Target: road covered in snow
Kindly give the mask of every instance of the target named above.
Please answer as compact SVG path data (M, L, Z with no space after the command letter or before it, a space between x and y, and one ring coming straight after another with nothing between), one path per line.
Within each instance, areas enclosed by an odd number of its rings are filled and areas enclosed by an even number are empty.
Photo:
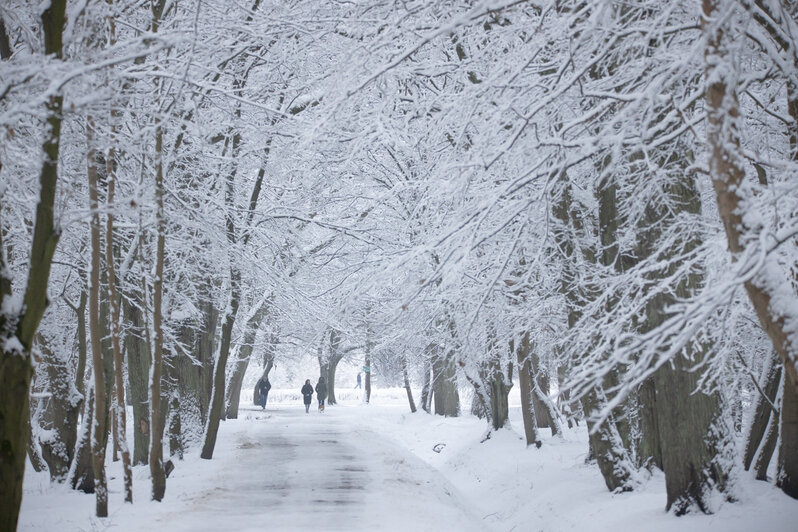
M180 462L168 480L166 498L159 504L148 501L148 477L146 468L137 468L134 481L137 499L133 506L120 504L121 492L114 493L115 479L111 479L111 515L103 521L90 516L94 496L63 492L52 504L37 496L38 503L26 499L20 530L44 530L56 525L64 529L124 529L185 531L208 530L441 530L483 530L484 526L449 482L438 472L420 459L377 432L353 421L359 407L334 407L321 414L313 409L307 415L301 405L275 405L263 411L254 407L241 407L240 419L224 422L213 460L206 461L192 455ZM49 512L37 514L31 506L47 504ZM85 511L77 513L71 501L79 502Z
M198 526L221 530L264 530L264 525L275 530L362 530L377 528L420 530L432 529L434 523L443 523L455 530L481 530L476 517L472 515L448 481L422 461L372 430L352 426L343 408L328 408L324 414L313 411L306 415L302 406L275 406L266 411L246 410L240 412L246 421L216 454L218 473L202 490L182 496L180 505L168 514L154 517L154 524L167 526L171 530L196 530Z

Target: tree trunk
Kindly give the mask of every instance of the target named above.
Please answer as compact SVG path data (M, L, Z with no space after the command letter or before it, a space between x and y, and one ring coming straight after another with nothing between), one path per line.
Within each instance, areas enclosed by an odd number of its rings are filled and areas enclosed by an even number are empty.
M783 391L781 409L781 419L780 442L778 457L778 469L777 484L789 497L798 498L798 393L794 386L790 386L786 376L783 385Z
M226 417L229 419L237 419L240 400L241 389L243 381L253 350L258 331L264 318L268 312L269 306L269 300L263 300L247 322L242 343L239 347L235 363L233 366L227 393L226 402Z
M224 405L225 372L231 341L233 327L239 304L239 287L240 277L236 268L231 265L231 283L232 287L229 306L224 318L218 356L215 365L214 380L210 407L201 456L204 460L212 458Z
M556 436L562 433L562 429L559 416L556 407L549 397L548 392L544 392L536 378L533 382L535 383L533 394L536 399L536 405L539 404L542 410L542 414L545 415L547 423L551 431L551 436Z
M638 413L640 420L640 438L638 444L638 459L639 465L647 468L656 467L663 470L661 440L656 414L657 408L657 396L653 376L643 382L638 390L639 408Z
M369 404L371 391L371 349L370 332L367 327L366 350L364 364L364 368L365 392L364 399L366 404Z
M207 419L213 382L214 358L218 343L216 338L219 324L219 312L216 305L212 299L214 289L212 281L208 279L203 282L202 294L198 305L201 317L195 328L182 332L181 337L192 339L189 343L194 358L180 354L177 361L178 367L178 384L180 393L181 407L184 411L194 411L203 429Z
M335 397L334 384L335 386L336 371L339 360L331 359L328 366L328 377L327 382L328 390L327 405L333 405L338 403Z
M344 355L340 350L341 337L340 332L331 327L329 337L329 347L330 349L327 362L326 383L327 381L327 405L333 405L338 403L335 397L335 382L337 366Z
M562 432L559 415L549 396L550 388L549 377L541 367L536 345L533 345L530 352L531 368L533 380L531 381L534 410L538 428L550 428L552 436L556 436Z
M750 191L744 185L745 172L739 135L739 102L730 46L734 46L725 26L729 17L718 20L718 14L727 13L727 4L722 0L702 0L702 25L707 44L705 51L705 77L711 81L706 88L707 140L710 149L709 168L718 203L718 211L723 222L733 262L743 259L743 265L757 268L757 273L743 284L762 326L770 338L783 364L786 375L784 397L795 393L798 386L798 335L792 333L798 326L798 314L795 293L776 257L771 255L768 249L759 249L762 229L758 217L747 217ZM781 302L775 307L770 303L775 299ZM791 490L789 481L785 486Z
M532 379L530 357L530 334L527 330L522 336L515 351L516 351L518 367L522 414L526 441L527 446L534 444L540 446L537 432L536 413L533 405L532 386Z
M559 364L556 371L559 391L558 398L558 406L566 417L568 428L573 428L574 425L579 426L579 407L571 401L569 390L563 389L563 384L565 381L568 370L567 366L564 364Z
M91 438L94 415L94 389L92 386L88 391L88 400L84 401L83 418L80 427L72 464L69 471L67 483L74 489L87 494L94 494L94 477L92 467L92 459Z
M95 405L93 431L92 463L94 475L97 517L107 517L108 513L107 496L107 481L105 472L106 430L108 423L108 411L106 387L105 363L102 342L103 335L100 311L101 242L99 209L98 172L93 136L94 123L89 116L86 125L88 149L87 157L89 188L89 203L91 214L91 261L89 289L89 319L93 366L95 397Z
M770 424L771 417L778 418L778 414L773 413L771 404L775 404L782 376L782 368L774 351L770 363L765 371L764 398L760 393L756 396L753 416L746 440L746 444L743 459L744 470L749 470Z
M666 509L678 515L686 513L696 506L703 512L711 513L710 500L713 490L724 492L728 475L726 463L732 459L725 456L725 440L730 437L731 431L727 425L721 410L721 398L718 393L705 394L699 391L700 374L693 369L709 356L707 347L700 345L687 347L667 364L662 365L653 375L656 397L668 397L667 401L657 399L655 407L662 457L662 463L666 479L667 501ZM699 288L703 280L702 272L694 271L678 281L677 285L670 290L651 297L647 310L647 322L664 323L670 308L676 301L689 299ZM673 203L669 212L701 214L700 197L690 174L677 175L668 192ZM698 237L681 244L686 252L700 246ZM674 272L679 265L672 262L667 272Z
M41 447L41 456L47 464L51 481L61 483L66 480L73 459L77 437L78 419L82 404L82 398L74 387L70 366L67 360L63 360L47 345L42 336L38 335L37 345L42 358L41 364L47 372L51 396L47 403L45 416L49 437L39 442Z
M528 362L529 369L531 373L530 378L532 409L534 413L537 429L550 428L553 435L557 434L557 429L554 423L555 416L551 415L547 404L549 389L549 382L548 378L540 368L540 362L536 344L532 343L529 347Z
M412 414L417 411L415 403L413 397L407 370L407 362L406 357L402 356L402 365L404 386L407 394L410 409Z
M0 17L0 60L5 60L10 59L12 55L12 51L9 38L5 26L4 21L2 17Z
M149 385L150 423L151 430L150 441L149 463L152 482L152 500L161 501L165 493L165 477L163 461L163 446L162 442L163 428L161 424L161 391L163 347L163 315L162 302L166 224L164 211L163 154L163 131L159 125L156 130L155 190L156 208L156 253L155 276L153 283L153 354Z
M180 401L178 381L179 377L177 370L177 362L178 354L171 351L164 361L165 368L164 373L164 380L166 391L162 400L168 407L168 416L164 418L164 422L168 428L169 444L169 451L170 457L176 457L180 460L183 460L184 449L183 445Z
M30 404L30 421L28 425L29 433L27 449L28 453L28 457L32 466L36 472L40 472L48 470L48 465L42 456L43 452L39 439L34 436L33 431L33 427L38 425L41 412L44 408L42 399L39 399L35 408ZM32 380L31 389L35 390L35 371ZM51 474L51 482L54 481Z
M666 479L667 501L666 510L673 510L677 516L686 513L695 505L704 513L711 513L709 498L711 494L710 486L723 491L727 476L716 460L720 458L719 439L715 427L719 410L719 397L696 392L699 382L699 375L690 369L704 356L701 354L689 360L684 354L658 369L654 376L656 389L661 394L667 394L668 401L657 401L656 409L662 448L663 467Z
M0 529L16 530L21 499L29 430L29 397L32 368L30 357L35 334L42 316L47 306L47 289L52 259L60 232L55 228L53 211L57 184L63 97L57 93L49 97L46 111L47 121L42 149L44 155L40 178L40 193L36 213L27 280L22 309L19 313L9 312L6 298L11 296L11 279L6 265L0 261L0 344L2 348L0 355L0 466ZM61 58L66 0L52 0L41 13L45 54Z
M780 422L780 416L771 416L764 439L765 440L761 447L755 461L756 476L756 480L769 481L767 476L769 465L776 448L779 434ZM778 380L779 385L776 396L776 404L780 404L783 391L784 378Z
M432 371L431 362L427 359L423 364L423 382L421 394L421 407L425 412L430 413L431 396L432 386L431 375ZM427 353L430 349L428 346Z
M118 431L117 410L116 406L113 402L110 407L110 420L113 444L112 447L113 451L112 456L112 462L116 462L120 460L119 459L120 445L118 441Z
M485 398L485 394L482 390L482 384L474 380L472 383L473 390L470 411L471 415L483 420L486 419L490 421L491 412L487 406L490 402L490 400Z
M224 316L218 354L215 361L214 378L209 415L207 420L201 458L206 459L212 458L218 432L219 424L225 409L225 401L226 367L230 349L232 333L240 302L240 290L241 274L235 258L231 257L229 266L230 270L230 288L229 299ZM231 253L237 244L234 218L235 214L234 184L236 171L234 166L227 174L225 190L226 220L226 235ZM232 153L234 160L238 153L239 134L234 134L232 142Z
M208 281L205 288L205 296L199 306L202 317L200 328L195 337L194 351L199 366L186 357L180 357L180 376L181 396L184 401L196 401L202 418L203 425L207 423L211 400L211 393L213 386L214 358L219 345L218 339L219 323L219 310L211 297L214 291L212 284Z
M198 349L201 366L194 368L197 375L197 391L203 423L207 423L210 408L213 385L215 356L219 345L218 334L221 318L219 310L210 298L211 288L209 284L208 291L209 299L205 301L204 321L202 329L198 339Z
M88 299L88 292L82 289L78 305L74 306L70 303L68 303L76 314L77 322L78 350L78 357L75 374L74 384L75 388L80 395L85 397L85 388L84 384L86 363L88 351L86 329L86 319L85 315Z
M457 380L456 369L453 357L449 354L446 355L440 354L433 360L432 366L433 378L432 389L433 387L434 413L437 415L441 415L449 417L457 417L459 414L459 396L457 388Z
M622 491L631 491L632 487L631 481L634 467L615 424L613 419L608 419L598 427L592 418L593 413L602 410L605 403L602 390L594 389L582 397L582 404L589 433L589 440L591 451L596 460L607 487L611 492Z
M506 426L509 415L509 404L508 397L511 387L507 383L502 373L494 374L490 381L490 390L491 418L493 429L497 430Z
M126 434L126 414L125 389L123 375L123 359L120 339L121 335L119 325L120 316L119 299L117 295L115 266L113 249L114 245L113 205L115 189L114 160L114 151L110 149L106 158L106 173L108 181L107 200L108 211L106 217L106 258L108 298L111 308L111 339L115 372L116 402L114 434L115 446L115 453L117 444L122 455L125 496L125 502L132 503L132 475L130 455L128 448Z
M581 402L589 433L590 453L596 460L609 491L628 491L632 489L631 483L633 465L612 416L598 426L592 417L605 406L606 402L602 388L595 387L583 395ZM555 241L564 252L565 258L560 284L560 292L564 295L568 310L568 329L574 329L582 314L582 304L580 296L584 296L588 288L574 285L575 273L573 269L573 263L578 253L582 253L589 262L593 263L596 259L593 250L578 248L570 229L578 233L584 232L581 220L575 213L571 198L570 185L565 181L560 197L552 206L552 214L563 224L563 228L554 230ZM567 181L567 175L562 178Z
M150 430L148 385L150 362L150 352L146 337L146 325L141 307L145 303L141 293L137 290L135 304L126 298L122 300L125 318L127 325L127 334L125 343L128 363L128 379L133 412L133 430L134 442L133 465L148 464Z

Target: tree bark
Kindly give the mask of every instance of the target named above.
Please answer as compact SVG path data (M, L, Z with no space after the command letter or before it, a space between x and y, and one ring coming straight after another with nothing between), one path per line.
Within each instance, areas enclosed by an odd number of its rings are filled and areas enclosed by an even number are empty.
M503 372L495 373L490 381L491 422L494 430L498 430L506 426L508 422L509 412L509 404L508 397L511 387L504 378Z
M798 391L788 383L786 376L783 385L783 391L781 409L781 419L780 442L778 457L778 469L777 484L789 497L798 498Z
M533 405L531 363L530 358L530 334L527 330L522 336L515 351L517 356L521 403L521 408L526 441L527 446L535 444L539 447L540 445L537 433L536 413Z
M555 406L549 396L550 387L549 378L545 371L541 367L539 356L537 350L537 346L533 345L530 353L532 377L531 381L534 410L538 428L550 428L552 437L562 433L562 429L559 416Z
M638 461L640 466L648 468L655 467L663 470L661 440L656 414L657 410L657 392L653 378L648 378L641 385L638 391L639 407L638 413L640 420L640 439L638 443Z
M98 170L93 135L94 125L92 119L87 117L87 138L88 148L87 157L89 188L89 205L91 213L90 231L91 235L91 265L89 279L89 319L93 366L95 397L95 405L92 442L92 463L94 475L97 517L108 517L108 500L107 481L105 471L106 439L106 428L108 424L108 411L106 387L105 363L102 342L103 335L100 312L101 239L100 230Z
M2 17L0 17L0 60L6 60L11 58L12 52L8 35L5 26L4 21Z
M43 400L39 399L35 408L30 404L30 421L28 425L29 433L27 449L28 451L28 457L32 466L36 472L40 472L48 470L48 465L42 456L43 452L39 440L33 435L33 427L39 423L40 414L44 407L42 406ZM35 372L32 380L31 389L35 390ZM53 481L51 475L51 482Z
M433 361L432 365L433 379L432 386L433 390L434 412L436 415L440 415L448 417L457 417L459 414L459 397L456 378L457 378L455 364L452 356L448 354L439 354Z
M598 426L593 419L594 413L603 409L606 402L603 389L596 387L583 394L581 402L589 433L590 453L596 460L607 487L611 491L628 491L632 489L633 464L612 416ZM584 254L589 262L596 262L595 254L591 249L583 250L578 247L580 243L572 236L570 229L578 233L584 233L581 220L575 212L571 197L570 186L566 181L563 186L558 200L553 204L552 213L564 227L553 230L555 240L565 256L560 284L560 292L564 295L568 309L567 320L568 329L574 329L582 314L582 305L580 296L584 296L587 288L574 285L575 273L572 265L578 253ZM568 176L561 176L566 180Z
M330 349L327 367L327 386L328 390L327 405L333 405L338 403L335 397L335 382L337 366L343 357L343 354L340 349L341 337L340 332L333 328L330 329L329 343Z
M215 363L213 388L211 394L211 400L210 409L206 426L201 458L206 459L212 459L220 421L224 413L225 403L226 366L231 344L232 332L240 303L240 290L241 274L235 258L231 258L229 266L230 272L230 287L229 298L224 315L218 354ZM227 173L225 191L225 204L227 208L226 219L226 235L231 252L237 245L235 222L234 182L236 173L235 166ZM238 134L234 134L232 142L232 153L234 160L238 153L238 145L240 138Z
M760 249L760 234L764 228L754 219L744 216L752 208L749 204L751 192L744 184L745 171L741 153L739 134L739 106L736 81L729 48L730 38L723 23L728 17L719 20L716 15L726 12L726 3L720 0L703 0L702 27L706 37L707 46L705 52L706 78L710 80L706 88L707 138L710 150L709 167L718 202L718 208L725 230L733 262L741 262L746 271L756 268L744 285L761 325L770 338L784 366L783 404L791 404L797 393L798 381L798 328L798 314L795 310L796 296L776 258L771 255L768 249ZM786 493L796 497L798 471L781 469L779 484ZM786 433L782 426L782 444L786 449L798 449L798 442L789 440L798 437L790 419ZM789 459L782 465L786 468L798 467L798 460ZM782 406L783 415L795 414L795 408L792 413Z
M91 443L94 414L94 389L92 386L88 391L88 399L84 402L83 417L79 431L73 459L68 476L68 483L73 489L81 491L86 494L90 494L94 493L94 479L92 467L92 454Z
M163 344L163 314L162 303L166 223L164 210L163 141L163 131L159 125L156 130L155 165L156 232L156 253L155 276L153 283L153 354L149 385L150 423L151 428L149 462L152 484L152 500L161 501L165 494L165 477L163 461L163 427L161 423L161 399Z
M229 419L237 419L240 400L241 389L245 373L252 355L257 334L263 320L268 313L270 302L268 299L261 302L256 310L247 322L242 343L239 348L228 386L226 401L226 417Z
M483 383L485 379L484 370L477 381L477 379L467 379L472 385L473 390L470 410L470 414L480 419L484 419L491 423L492 415L491 409L489 408L490 402L489 394L484 391L485 387Z
M122 304L127 325L127 333L125 343L127 356L128 378L133 414L133 432L134 440L133 465L148 464L150 430L148 386L150 362L150 351L146 338L145 323L142 306L146 304L141 293L137 289L133 302L124 297Z
M712 490L724 492L728 475L724 454L725 442L731 432L722 415L720 394L699 392L700 374L693 369L710 355L707 346L700 345L686 348L668 363L661 366L653 375L657 397L667 397L668 401L656 400L655 408L668 496L666 510L672 510L678 515L686 513L696 506L704 513L711 513L710 500ZM703 272L694 271L678 281L674 289L653 296L647 309L648 319L654 323L664 323L669 308L677 301L686 300L694 294L703 282ZM676 177L668 192L673 203L669 212L701 214L701 202L692 177L686 173ZM701 244L698 238L694 238L682 244L688 252ZM668 271L673 272L678 265L672 262Z
M178 357L179 390L183 409L196 409L203 428L207 420L213 383L214 357L218 345L217 338L217 332L219 324L219 312L216 305L212 299L214 288L212 282L209 278L204 283L201 298L198 305L201 317L196 330L183 336L194 338L189 344L194 358L182 355Z
M778 414L773 414L771 404L775 404L782 375L782 368L774 352L765 373L764 393L766 398L757 393L754 403L754 414L748 431L743 459L744 470L749 470L770 424L771 417L778 418Z
M780 424L780 416L770 416L770 418L764 440L755 461L756 479L763 481L769 480L767 476L769 465L776 448L779 434ZM778 388L776 396L776 404L780 404L783 390L784 376L778 382Z
M50 96L46 108L47 121L42 148L44 159L40 175L40 193L37 207L23 307L19 312L7 312L6 298L11 296L11 280L5 264L0 264L0 341L3 347L0 356L0 469L0 529L12 530L16 528L21 500L29 429L29 396L32 368L30 357L35 334L42 316L47 306L47 288L52 260L60 232L54 225L54 205L57 181L63 96L57 93ZM52 0L41 14L45 53L61 59L66 0Z
M605 402L602 390L595 389L583 396L582 403L589 434L589 440L591 451L596 460L607 487L612 492L632 490L633 463L624 444L613 419L608 419L598 427L592 418L593 413L603 409Z
M106 159L106 174L108 182L106 203L108 210L106 217L106 258L108 298L111 308L111 325L110 329L115 373L116 401L114 436L115 442L115 451L117 444L122 456L125 496L125 502L132 503L132 475L130 455L127 444L126 431L127 420L126 413L125 390L123 375L123 359L120 338L121 334L119 325L120 315L119 300L116 288L116 278L114 252L114 228L113 205L115 190L114 157L113 149L109 149Z
M775 257L771 256L768 249L760 249L760 234L763 229L756 220L744 216L749 210L750 191L744 184L745 173L739 135L739 104L734 69L731 65L730 39L723 20L718 20L717 15L725 12L726 0L702 0L702 27L706 37L705 64L705 76L710 81L706 89L707 129L707 141L710 149L709 168L718 203L719 214L723 222L732 259L735 263L741 260L746 270L756 269L755 274L743 283L762 327L766 331L783 363L786 376L784 395L795 393L798 386L798 334L789 331L798 331L798 314L795 303L798 299ZM792 392L787 392L786 387L792 387Z
M431 375L432 372L431 363L428 359L423 362L423 381L421 395L421 407L425 412L430 413L431 395L432 386ZM429 346L425 351L429 354L433 348Z
M413 397L407 370L407 360L404 355L402 358L402 363L403 377L404 385L408 399L410 409L412 414L417 411L415 403Z
M371 392L371 347L370 330L367 325L366 336L366 344L364 366L365 366L364 370L365 392L364 399L366 404L369 404Z
M654 378L657 391L667 396L669 401L658 401L656 409L662 448L662 457L666 480L667 500L666 510L673 510L676 515L687 513L695 505L704 513L711 513L709 502L711 488L724 491L727 475L718 462L721 453L718 447L719 439L715 427L720 409L717 395L707 395L695 391L699 383L699 375L691 369L703 355L697 355L692 360L680 354L671 364L664 364L656 373Z
M179 386L179 375L177 369L177 363L178 353L170 350L164 358L164 383L165 393L162 398L168 408L168 413L163 422L168 429L169 447L169 455L182 461L184 452L182 433L182 422L180 405Z
M204 324L198 339L198 343L201 366L195 368L197 375L197 390L200 404L200 408L203 418L203 423L207 423L210 408L213 385L215 356L219 345L219 327L221 323L221 318L219 310L210 298L211 287L209 282L208 291L209 298L205 301Z
M37 345L42 359L41 364L47 372L51 396L48 401L45 414L46 422L45 428L50 430L48 438L40 441L41 455L47 464L51 482L63 483L66 479L73 459L77 439L78 419L82 404L82 397L75 389L69 362L56 355L40 334L38 336Z
M230 302L224 318L218 356L215 363L214 380L210 407L201 456L204 460L212 458L224 405L225 370L230 348L233 327L239 304L240 290L239 292L240 275L236 267L231 266L231 285Z
M85 316L88 299L88 294L85 289L81 291L78 305L74 305L67 300L68 305L76 313L77 325L78 349L78 356L74 379L74 386L81 397L85 396L85 389L84 382L88 348L87 344L86 325L86 321Z

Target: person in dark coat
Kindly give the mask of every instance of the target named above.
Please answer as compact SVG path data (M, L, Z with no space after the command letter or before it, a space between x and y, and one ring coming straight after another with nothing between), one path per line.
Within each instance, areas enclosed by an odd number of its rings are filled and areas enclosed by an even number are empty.
M361 388L361 382L362 384L361 377L361 373L358 373L357 376L355 389L357 389Z
M266 404L268 395L271 385L267 377L260 380L258 385L258 389L260 398L260 404L264 410Z
M319 405L319 411L323 413L325 406L325 402L327 395L327 386L325 382L324 377L320 377L315 388Z
M312 387L310 379L307 379L304 385L301 390L303 397L305 408L307 414L309 412L309 408L312 400L312 396L314 391L313 387Z

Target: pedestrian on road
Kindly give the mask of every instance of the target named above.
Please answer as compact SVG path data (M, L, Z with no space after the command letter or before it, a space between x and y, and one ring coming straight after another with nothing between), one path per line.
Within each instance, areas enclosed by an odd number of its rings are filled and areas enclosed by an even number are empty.
M268 377L264 377L259 381L258 385L258 389L260 397L260 404L264 410L266 404L269 391L271 387Z
M327 387L323 375L319 379L315 388L319 405L319 411L323 413L325 406L325 400L327 396Z
M361 387L361 373L358 373L357 376L357 382L355 388L356 389L360 389Z
M313 392L314 392L310 379L307 379L304 385L301 390L303 397L306 413L308 413L309 409L312 399Z

